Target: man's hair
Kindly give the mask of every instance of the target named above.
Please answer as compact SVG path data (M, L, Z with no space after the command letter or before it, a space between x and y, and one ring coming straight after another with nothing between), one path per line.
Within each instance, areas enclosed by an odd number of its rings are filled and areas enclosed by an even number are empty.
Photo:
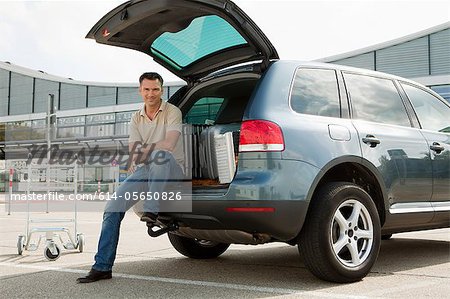
M162 87L163 85L163 78L158 73L154 72L146 72L142 74L139 79L139 83L142 84L142 82L144 79L151 80L159 80L159 81Z

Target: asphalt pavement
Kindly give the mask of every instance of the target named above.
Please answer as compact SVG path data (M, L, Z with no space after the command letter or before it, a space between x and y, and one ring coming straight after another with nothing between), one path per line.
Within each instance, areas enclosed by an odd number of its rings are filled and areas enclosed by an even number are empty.
M96 249L102 214L98 212L78 212L78 231L84 233L86 241L84 252L63 249L60 258L55 261L47 261L43 254L45 244L41 243L36 251L24 251L23 255L17 254L17 236L26 232L26 212L14 212L8 215L0 202L0 293L2 298L46 298L50 297L81 298L403 298L407 297L422 298L450 298L450 229L444 229L398 234L390 240L382 241L380 255L370 274L360 282L349 284L336 284L322 281L314 277L305 267L298 254L297 247L279 243L255 246L233 245L219 258L210 260L195 260L184 257L174 250L165 235L153 239L147 235L146 227L133 212L128 212L122 225L117 258L112 279L89 284L76 284L76 278L86 274L92 264ZM69 212L54 212L50 217L69 218L74 214ZM46 213L35 212L32 217L49 217ZM64 224L74 233L73 224Z

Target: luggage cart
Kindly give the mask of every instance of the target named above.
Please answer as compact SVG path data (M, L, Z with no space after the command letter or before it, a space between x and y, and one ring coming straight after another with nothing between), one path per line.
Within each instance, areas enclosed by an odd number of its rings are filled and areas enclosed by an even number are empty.
M77 232L77 183L78 163L75 163L75 167L50 165L44 166L37 166L28 164L27 191L27 212L26 231L25 235L19 235L17 243L18 254L22 255L24 250L33 251L37 250L42 240L45 240L45 244L44 255L48 261L53 261L59 258L61 253L61 249L55 241L56 237L65 249L70 250L78 249L80 253L83 252L85 242L84 235ZM45 168L45 186L41 189L51 193L51 190L60 191L72 191L74 195L74 217L70 219L53 219L49 218L35 219L31 217L29 196L30 192L32 179L42 174ZM40 223L73 223L74 230L73 235L68 227L56 227L52 226L44 227L32 227L32 225ZM62 182L57 179L65 169L66 178L70 178L68 183L57 185ZM37 243L31 243L33 234L40 234ZM66 243L60 235L66 235L68 239ZM47 214L48 210L49 198L47 198Z

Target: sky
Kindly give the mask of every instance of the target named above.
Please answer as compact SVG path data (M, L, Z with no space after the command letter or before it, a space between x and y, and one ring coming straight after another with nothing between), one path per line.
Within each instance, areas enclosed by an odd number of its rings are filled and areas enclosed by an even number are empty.
M86 34L97 21L112 9L124 2L123 0L81 1L8 1L0 0L0 61L7 61L20 66L36 70L41 70L49 74L84 81L123 83L135 83L142 72L149 71L156 71L161 73L166 81L178 81L178 78L154 62L149 56L136 51L97 44L94 40L85 38ZM285 1L263 0L234 0L255 22L268 37L277 50L281 59L312 60L360 49L407 35L450 21L450 2L442 0L416 1L396 0L388 1L382 0L372 1L368 0L352 1L337 0L317 1L295 0Z

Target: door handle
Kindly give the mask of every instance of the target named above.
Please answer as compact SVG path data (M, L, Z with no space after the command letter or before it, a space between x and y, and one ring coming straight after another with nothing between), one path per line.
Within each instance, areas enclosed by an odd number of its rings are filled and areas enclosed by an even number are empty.
M370 145L370 147L376 147L379 143L380 145L380 140L374 136L372 135L366 135L366 137L363 137L362 140L364 143Z
M433 142L433 143L430 147L430 149L434 151L438 154L443 151L444 151L445 148L437 142Z

